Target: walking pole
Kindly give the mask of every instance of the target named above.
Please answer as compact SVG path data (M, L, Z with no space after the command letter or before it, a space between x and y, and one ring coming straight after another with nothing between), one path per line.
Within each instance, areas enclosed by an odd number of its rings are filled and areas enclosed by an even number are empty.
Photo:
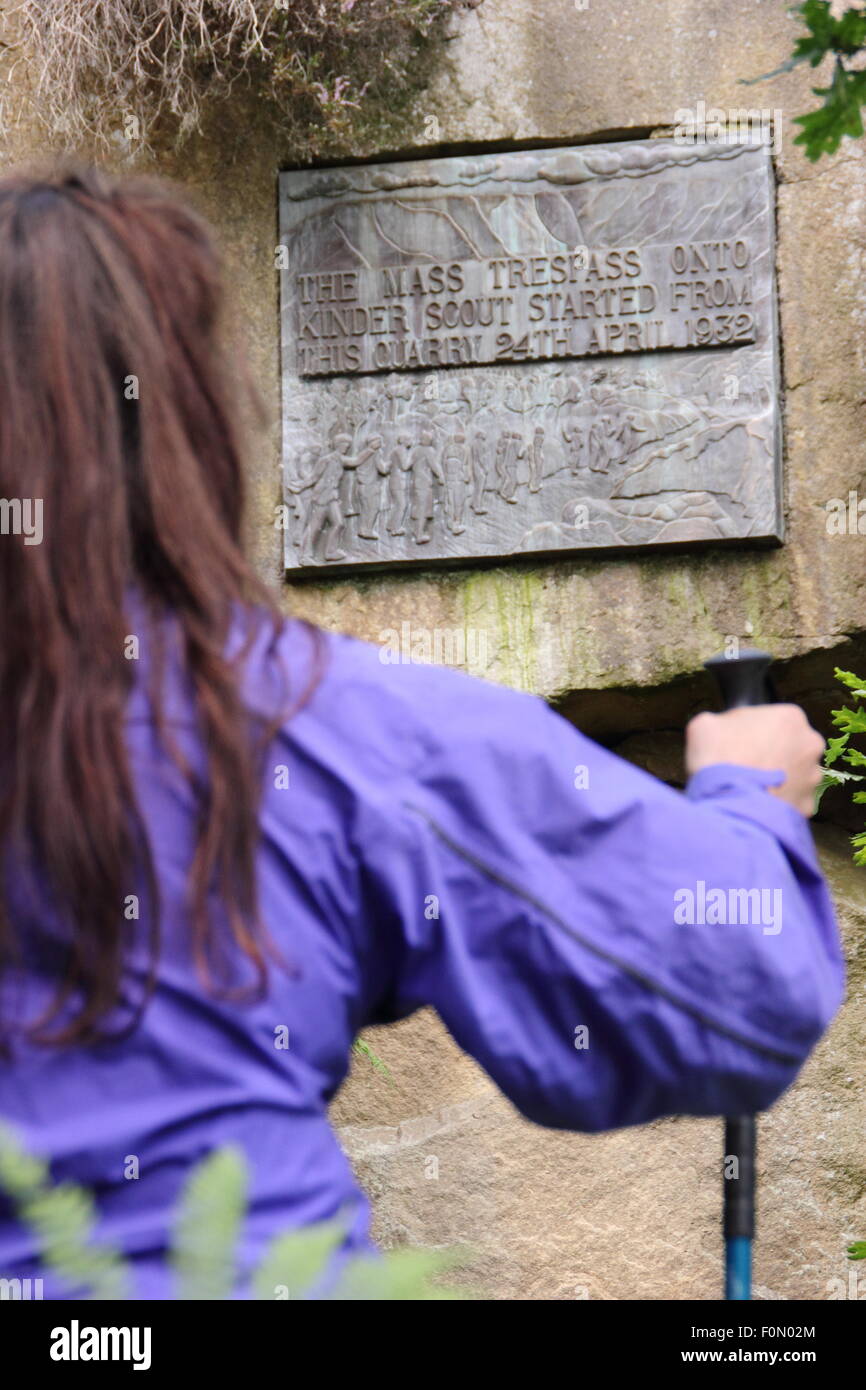
M755 1229L755 1173L757 1129L755 1115L738 1115L725 1118L723 1168L723 1228L725 1243L725 1300L746 1301L751 1300L752 1246ZM774 696L768 673L773 658L766 653L747 649L735 657L715 656L703 664L716 681L724 708L728 709L771 703ZM727 1170L732 1158L731 1173Z

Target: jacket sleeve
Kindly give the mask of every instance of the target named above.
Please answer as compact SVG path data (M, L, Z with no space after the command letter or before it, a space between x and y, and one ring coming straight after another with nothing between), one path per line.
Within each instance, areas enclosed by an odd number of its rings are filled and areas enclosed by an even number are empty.
M587 739L538 699L446 673L419 694L429 704L424 750L411 776L389 794L390 805L365 849L381 945L386 944L388 964L374 1019L401 1018L423 1005L434 1005L451 1032L525 1115L547 1126L593 1131L641 1123L664 1115L741 1113L769 1107L793 1079L838 1006L844 982L837 928L806 820L768 790L782 775L720 765L695 776L683 795Z

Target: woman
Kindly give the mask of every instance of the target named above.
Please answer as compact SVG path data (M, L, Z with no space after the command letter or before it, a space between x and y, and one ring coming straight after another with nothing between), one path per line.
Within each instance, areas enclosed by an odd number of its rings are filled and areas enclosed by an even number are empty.
M1 836L3 842L0 1113L32 1151L50 1157L54 1179L80 1182L98 1194L101 1237L133 1260L139 1298L171 1297L165 1258L170 1215L188 1171L203 1154L230 1142L245 1150L253 1178L242 1260L250 1266L275 1232L344 1214L348 1250L367 1247L368 1212L326 1118L359 1029L434 1005L453 1034L527 1116L544 1125L595 1131L680 1112L703 1115L768 1107L790 1083L838 1004L842 973L831 909L806 823L822 742L792 706L702 717L689 727L689 790L684 797L595 745L536 699L438 668L383 665L375 648L279 618L239 549L242 471L236 416L218 338L219 274L208 232L162 188L86 174L0 181L0 464L3 497L42 500L45 536L0 535ZM784 924L690 925L679 908L697 885L782 896ZM7 1205L0 1212L0 1273L34 1274L37 1246Z

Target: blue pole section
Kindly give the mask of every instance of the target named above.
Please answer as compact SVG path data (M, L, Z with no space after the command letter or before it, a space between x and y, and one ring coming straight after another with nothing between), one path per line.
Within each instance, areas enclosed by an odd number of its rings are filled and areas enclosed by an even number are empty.
M752 1247L751 1237L738 1236L726 1239L725 1282L725 1299L729 1301L751 1301Z

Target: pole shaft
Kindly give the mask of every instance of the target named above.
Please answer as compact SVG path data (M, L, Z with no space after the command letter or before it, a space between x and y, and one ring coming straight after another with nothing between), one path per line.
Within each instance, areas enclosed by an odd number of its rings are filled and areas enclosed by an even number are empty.
M756 1147L757 1126L754 1114L726 1117L724 1137L723 1182L723 1229L725 1241L725 1299L731 1301L751 1300L752 1244L755 1231ZM772 658L765 652L747 651L735 657L717 656L704 664L716 681L725 710L772 702L774 694L769 675Z
M727 1117L725 1122L723 1186L723 1228L726 1246L725 1279L725 1299L735 1301L751 1300L751 1276L752 1244L755 1228L755 1174L757 1125L754 1115Z

